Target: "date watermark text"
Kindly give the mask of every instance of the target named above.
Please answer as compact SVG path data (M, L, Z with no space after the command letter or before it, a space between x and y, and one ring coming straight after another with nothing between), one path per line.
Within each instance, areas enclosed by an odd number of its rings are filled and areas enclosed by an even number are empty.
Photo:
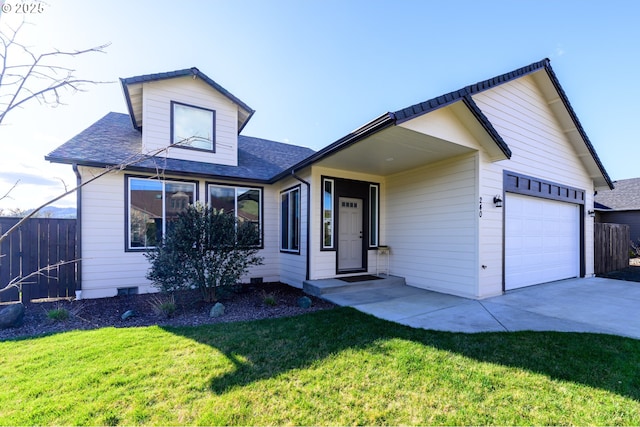
M0 0L0 13L12 14L40 14L44 12L45 8L43 3L37 1L29 2L19 1L13 2Z

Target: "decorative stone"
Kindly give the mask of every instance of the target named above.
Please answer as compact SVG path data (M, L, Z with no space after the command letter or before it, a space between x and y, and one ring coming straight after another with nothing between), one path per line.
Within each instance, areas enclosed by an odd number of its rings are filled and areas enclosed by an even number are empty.
M25 309L23 303L17 303L8 305L0 309L0 329L16 328L17 327L22 326L24 319L24 315Z
M312 303L312 302L310 298L306 296L301 296L297 301L299 307L306 309L311 307Z
M218 302L211 309L209 314L211 318L219 317L223 315L225 311L225 307L222 303Z
M129 318L133 317L137 315L135 311L133 310L129 310L127 311L121 315L121 319L123 320L127 320Z

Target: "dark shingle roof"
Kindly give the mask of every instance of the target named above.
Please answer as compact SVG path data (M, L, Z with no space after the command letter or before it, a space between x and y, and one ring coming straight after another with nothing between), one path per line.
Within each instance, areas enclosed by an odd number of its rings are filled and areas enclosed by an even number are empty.
M310 149L268 140L240 135L238 139L238 166L229 166L166 158L160 155L154 158L144 157L127 169L134 170L155 169L159 167L168 173L210 177L216 177L265 182L270 182L272 178L315 152ZM61 146L47 155L45 159L54 162L101 167L126 162L140 154L141 146L141 132L132 127L129 115L111 112Z
M615 189L603 191L599 191L595 197L595 202L602 206L596 206L602 209L617 210L640 210L640 178L635 178L629 179L615 181Z

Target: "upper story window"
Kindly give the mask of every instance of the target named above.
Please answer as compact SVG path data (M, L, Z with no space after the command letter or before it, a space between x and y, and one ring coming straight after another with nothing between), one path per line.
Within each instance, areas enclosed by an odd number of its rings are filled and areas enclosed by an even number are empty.
M177 144L187 139L191 138L190 142L180 144L179 147L196 149L215 152L215 111L213 110L172 101L171 104L171 144Z

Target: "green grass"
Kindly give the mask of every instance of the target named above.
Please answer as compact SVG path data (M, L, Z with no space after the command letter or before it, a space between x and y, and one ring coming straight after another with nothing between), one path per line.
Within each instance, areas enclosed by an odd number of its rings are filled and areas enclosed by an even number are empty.
M490 333L469 335L418 330L379 320L345 307L292 318L186 328L129 328L71 332L37 338L0 342L0 425L181 425L185 424L216 425L397 425L401 424L530 425L639 425L640 417L640 341L615 336L566 333Z

